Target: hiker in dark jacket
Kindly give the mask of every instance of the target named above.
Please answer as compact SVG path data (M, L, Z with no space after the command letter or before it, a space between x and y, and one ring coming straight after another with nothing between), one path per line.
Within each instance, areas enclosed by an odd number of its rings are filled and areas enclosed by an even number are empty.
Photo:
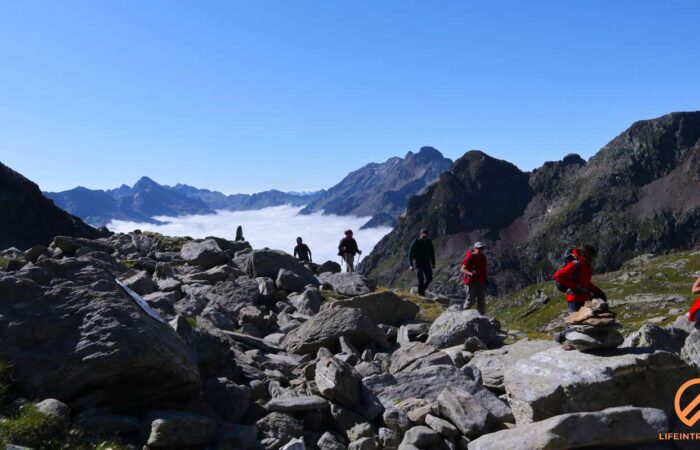
M481 315L485 315L485 299L487 279L487 259L484 253L485 245L480 242L476 242L472 248L466 252L460 271L463 275L463 281L465 288L466 299L463 305L463 309L468 309L476 304L477 310Z
M302 238L298 236L296 240L297 244L294 248L294 257L303 262L308 263L312 262L312 256L310 248L302 242Z
M345 236L340 242L338 248L339 252L338 255L342 257L346 264L346 268L347 272L354 272L354 259L356 254L362 254L362 252L358 247L357 243L353 237L353 233L352 230L345 230Z
M569 312L576 312L583 306L585 302L597 297L607 301L607 297L603 291L593 284L591 280L593 271L592 267L593 261L597 254L596 249L592 246L587 244L583 244L571 250L571 261L555 273L553 277L557 283L567 288L566 295L567 305Z
M427 229L422 229L420 233L420 237L413 240L410 245L408 253L409 265L409 270L415 270L416 275L418 282L418 294L424 297L427 287L433 279L433 269L436 263L434 249Z

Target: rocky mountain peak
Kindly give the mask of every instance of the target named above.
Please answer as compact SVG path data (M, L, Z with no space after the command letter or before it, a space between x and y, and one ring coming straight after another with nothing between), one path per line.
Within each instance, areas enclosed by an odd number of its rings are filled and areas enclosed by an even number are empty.
M155 189L163 187L148 176L142 176L133 186L133 190L143 191Z

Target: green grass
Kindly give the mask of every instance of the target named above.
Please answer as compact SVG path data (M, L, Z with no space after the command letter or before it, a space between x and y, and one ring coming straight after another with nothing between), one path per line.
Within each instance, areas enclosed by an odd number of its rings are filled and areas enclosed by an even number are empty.
M194 239L188 236L179 237L169 236L165 236L159 233L147 231L144 231L143 234L156 240L161 243L165 251L180 252L183 246Z
M673 322L678 315L685 312L694 297L689 291L700 270L700 252L680 252L655 257L646 263L636 267L625 266L620 270L594 276L593 282L605 291L611 304L611 309L618 314L618 319L626 332L637 329L649 319L655 317L666 317L659 325L663 325ZM532 285L508 295L490 300L488 305L491 314L500 320L505 327L524 331L533 336L550 335L544 328L558 317L566 314L565 294L556 290L553 282L545 282ZM615 301L623 301L633 294L673 295L685 297L686 301L678 302L643 303L639 302L615 305ZM539 288L550 299L549 303L541 307L533 313L523 317ZM619 279L626 272L637 272L641 274L637 281ZM668 314L670 309L680 309L679 314Z
M3 256L0 256L0 267L5 268L6 268L8 263L10 260L11 259Z
M420 309L416 319L425 320L431 322L435 320L447 308L437 301L432 301L420 296L411 293L407 290L398 289L394 292L402 298L411 302L419 306ZM382 291L387 290L386 288L378 288L377 291Z
M189 317L187 318L186 319L187 323L193 328L197 328L198 327L198 323L196 318L194 317Z
M120 261L122 265L123 265L129 270L136 268L134 262L126 259L121 259Z

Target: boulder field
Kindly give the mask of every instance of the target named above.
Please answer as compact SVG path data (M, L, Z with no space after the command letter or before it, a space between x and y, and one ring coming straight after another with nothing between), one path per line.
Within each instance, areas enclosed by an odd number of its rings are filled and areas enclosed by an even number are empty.
M636 447L658 444L659 433L689 431L675 416L673 401L677 388L700 373L700 334L691 328L646 326L627 337L621 347L565 351L553 341L523 339L506 345L498 322L473 311L447 310L431 323L420 319L418 306L390 290L379 290L361 274L339 273L333 264L305 265L283 252L215 238L192 240L178 246L152 235L136 232L92 240L59 235L48 247L12 251L17 262L0 272L0 368L0 426L21 405L33 404L55 424L47 436L78 428L89 442L116 441L129 448L168 449L321 449L386 450L533 449Z

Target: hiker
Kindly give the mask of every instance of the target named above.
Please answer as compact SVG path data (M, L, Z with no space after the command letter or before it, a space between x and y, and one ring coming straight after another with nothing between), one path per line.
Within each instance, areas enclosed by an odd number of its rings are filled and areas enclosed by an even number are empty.
M242 226L239 225L236 230L235 241L245 241L243 234Z
M418 291L419 295L424 296L427 288L433 278L433 269L436 265L434 249L429 234L428 230L424 228L420 232L420 236L412 241L409 247L408 255L409 263L409 270L415 271L418 282Z
M342 257L346 264L346 272L354 272L354 258L356 254L362 254L362 251L358 249L357 243L353 237L353 233L352 230L345 230L345 236L340 242L338 248L339 252L338 255Z
M300 261L306 263L312 263L312 256L310 248L302 242L302 238L297 236L296 240L297 244L294 248L294 256Z
M700 308L700 295L695 301L691 307L689 311L688 320L695 322L695 328L700 330L700 318L696 316ZM699 276L693 285L691 290L693 294L700 294L700 278Z
M555 273L553 277L557 284L559 289L565 289L568 311L571 313L578 311L585 302L597 298L607 301L606 294L600 289L592 283L592 266L597 253L596 249L592 246L587 244L583 244L572 249L566 256L570 261Z
M485 313L485 298L487 279L487 260L484 252L485 246L482 242L476 242L472 248L466 252L460 271L464 276L463 280L465 287L466 298L462 309L468 309L476 304L478 312L483 316Z

